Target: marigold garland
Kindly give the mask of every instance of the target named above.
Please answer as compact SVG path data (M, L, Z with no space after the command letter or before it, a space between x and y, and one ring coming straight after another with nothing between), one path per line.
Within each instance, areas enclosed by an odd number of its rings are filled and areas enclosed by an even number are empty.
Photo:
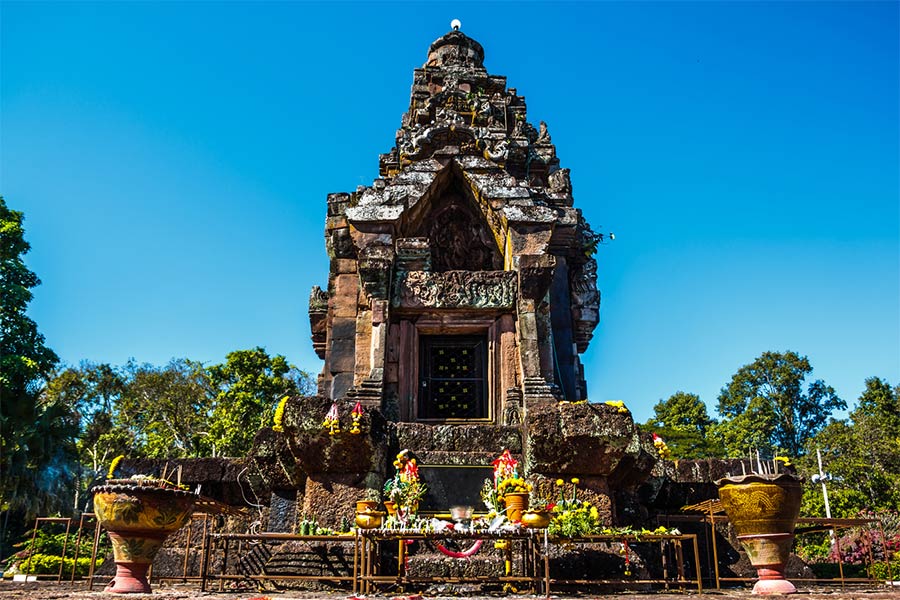
M658 454L661 458L666 459L670 458L671 452L663 438L655 433L652 434L653 439L653 443L656 449Z
M339 412L337 403L335 401L332 405L323 422L323 428L328 429L329 435L335 435L340 433Z
M109 468L107 475L107 479L112 479L114 476L114 472L118 466L120 462L124 459L124 455L117 455L112 461Z
M625 405L623 401L619 400L615 400L611 401L607 401L603 403L614 408L616 408L618 413L625 414L629 412L629 409Z
M363 409L359 401L355 406L351 412L351 418L352 420L350 430L349 430L351 434L357 435L361 433L361 422L363 414Z
M289 397L285 395L281 400L277 406L273 418L273 425L272 429L277 432L283 432L283 427L282 425L285 407Z

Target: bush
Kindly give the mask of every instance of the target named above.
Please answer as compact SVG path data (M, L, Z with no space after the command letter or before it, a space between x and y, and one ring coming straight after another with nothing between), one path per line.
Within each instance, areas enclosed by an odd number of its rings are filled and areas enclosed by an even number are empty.
M797 538L796 546L794 552L805 562L809 564L826 563L831 561L831 544L830 537L828 532L817 532L813 533L809 533Z
M39 553L36 553L29 559L24 560L18 565L21 572L26 574L41 575L58 575L60 568L60 556L56 556ZM89 573L90 563L90 556L78 558L76 569L76 577L84 577ZM74 559L70 558L64 558L63 575L68 576L71 572ZM98 567L102 564L103 559L98 556L96 566Z
M839 537L840 553L840 558L836 550L832 550L832 560L842 559L844 563L859 564L864 564L868 563L870 551L874 562L882 562L893 559L900 551L900 513L896 510L886 510L876 511L862 510L856 518L875 519L880 521L882 526L880 531L877 526L858 527L850 528ZM882 539L881 531L885 533Z
M875 562L869 569L871 577L881 581L896 581L900 580L900 558L895 558L895 560L890 561L890 572L889 574L888 564L884 562Z
M59 571L60 560L65 540L65 533L51 533L44 529L39 528L34 538L32 558L29 562L29 554L32 554L32 540L33 530L29 531L20 541L12 546L18 550L7 559L3 569L3 573L50 574L56 575ZM86 529L79 545L76 575L83 576L88 573L93 541L93 531ZM66 549L66 561L63 571L64 575L71 573L73 558L75 554L75 533L70 533ZM100 539L97 552L97 567L103 562L100 557L105 556L109 549L108 537L104 534Z

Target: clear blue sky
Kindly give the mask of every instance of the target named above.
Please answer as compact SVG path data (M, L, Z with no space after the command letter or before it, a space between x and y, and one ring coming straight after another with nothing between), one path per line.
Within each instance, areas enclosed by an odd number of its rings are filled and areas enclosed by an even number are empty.
M376 177L378 154L390 148L409 98L412 70L424 62L428 45L459 18L465 32L485 45L487 67L527 97L530 121L546 120L564 166L571 168L576 202L596 229L615 232L617 239L598 253L602 319L585 360L591 400L621 399L644 421L655 402L678 390L696 392L711 405L734 372L766 350L794 350L809 357L816 371L852 404L869 375L900 383L900 205L898 195L898 3L459 3L93 3L1 3L0 189L11 207L25 212L30 266L43 279L29 311L63 361L164 362L175 356L217 363L231 350L261 345L312 372L322 368L310 347L306 310L309 288L328 281L323 236L326 193L352 190Z

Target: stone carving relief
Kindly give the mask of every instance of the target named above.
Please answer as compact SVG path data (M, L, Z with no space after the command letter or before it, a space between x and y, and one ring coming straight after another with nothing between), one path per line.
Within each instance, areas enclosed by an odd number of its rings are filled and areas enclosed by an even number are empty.
M516 304L516 273L512 271L483 271L479 272L451 271L440 273L413 271L397 277L393 297L393 305L405 308L464 308L487 309L510 309Z
M330 257L337 258L355 258L354 247L348 227L341 227L330 231L326 236L326 250Z
M550 144L551 142L551 137L548 131L547 124L543 121L539 121L539 129L538 136L534 143L537 145Z
M309 298L309 316L312 342L314 350L319 358L324 359L326 347L327 329L326 323L328 303L328 294L318 286L313 286Z
M522 404L523 397L522 390L518 388L508 388L506 396L506 400L503 418L503 424L509 426L517 426L521 425Z
M552 192L567 194L571 194L572 190L572 186L570 178L570 169L566 168L562 168L555 171L550 174L548 179L549 187Z
M507 140L502 140L498 143L497 143L491 148L485 151L485 155L491 160L500 163L505 162L508 157L509 151Z
M587 348L599 319L600 294L597 288L597 262L592 258L582 264L574 266L570 273L571 311L575 328L574 334L577 350L583 353Z
M468 127L463 117L457 113L442 108L445 112L440 115L439 125L427 128L419 134L415 136L401 148L401 152L409 159L417 160L431 156L440 150L453 146L458 148L460 154L475 155L480 155L485 143L477 138L474 131Z
M468 202L465 198L455 195L447 201L444 207L431 214L427 229L427 233L432 250L432 266L435 271L463 270L476 271L488 271L502 268L502 258L484 223L467 208Z
M387 299L389 289L394 258L394 249L388 246L374 245L365 248L361 253L358 265L359 276L362 287L369 296L376 299Z
M570 287L571 291L573 304L584 305L595 305L599 304L599 294L596 283L597 281L597 264L595 259L591 258L584 263L574 268L572 272L571 283Z

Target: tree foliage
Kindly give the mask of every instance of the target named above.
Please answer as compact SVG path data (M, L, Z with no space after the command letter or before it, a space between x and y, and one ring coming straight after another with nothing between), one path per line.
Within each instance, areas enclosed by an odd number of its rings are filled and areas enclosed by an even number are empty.
M249 451L254 435L262 427L270 424L274 404L286 394L309 393L313 387L310 376L289 364L283 356L271 357L261 348L231 352L224 363L206 367L200 363L186 359L174 359L163 367L132 361L120 367L83 361L79 366L63 369L48 383L45 395L48 400L69 408L74 420L74 438L78 450L84 483L103 474L114 456L121 454L130 457L170 458L216 456L227 452L232 456L243 456Z
M644 426L663 437L674 458L701 458L721 455L723 451L721 445L712 434L716 421L709 416L707 408L698 395L679 391L672 395L667 400L658 402L654 407L654 415Z
M157 367L149 364L137 365L131 362L128 366L128 382L121 396L116 415L117 429L126 433L125 437L132 440L141 455L154 458L173 457L190 457L211 456L213 446L209 440L209 421L213 399L211 385L206 371L200 363L184 359L172 360L166 367Z
M897 433L900 429L900 386L892 386L883 379L872 377L866 380L866 388L848 419L833 420L816 435L807 442L808 457L801 463L803 470L809 474L818 472L815 450L820 448L826 472L835 477L828 485L830 502L833 515L850 517L863 509L894 509L900 505L900 438ZM821 489L816 486L809 490L804 500L804 511L813 515L825 515Z
M126 385L125 379L119 370L107 364L99 364L83 361L79 367L69 367L56 374L49 382L45 393L47 398L67 406L73 414L76 431L74 436L80 460L80 477L87 470L90 480L110 458L131 445L129 440L121 439L121 435L113 433L113 419L118 401Z
M288 363L284 356L278 355L271 357L260 347L254 349L237 351L227 354L225 363L209 367L208 371L211 385L215 393L213 410L210 421L210 437L215 445L214 454L222 456L241 456L250 449L254 435L261 428L270 424L277 404L284 395L312 392L312 382L309 376Z
M5 510L24 510L28 514L56 508L65 495L61 493L66 482L66 464L72 455L70 443L72 424L64 406L42 398L42 385L59 358L47 346L34 321L25 312L33 296L31 289L40 284L38 277L24 264L23 256L31 249L24 236L23 214L8 208L4 199L0 196L0 432L0 509Z
M43 336L39 333L36 323L26 315L27 304L34 298L31 289L41 284L37 276L25 265L23 258L31 246L24 240L23 213L9 209L0 195L0 381L8 409L13 405L9 400L38 384L52 370L59 358L47 347Z
M813 372L808 359L790 351L782 353L765 352L753 362L740 368L718 397L718 411L723 419L719 428L729 456L745 455L750 447L772 449L795 457L804 454L806 440L820 431L833 411L846 408L846 403L838 397L834 390L821 380L812 381L803 391L804 380Z

